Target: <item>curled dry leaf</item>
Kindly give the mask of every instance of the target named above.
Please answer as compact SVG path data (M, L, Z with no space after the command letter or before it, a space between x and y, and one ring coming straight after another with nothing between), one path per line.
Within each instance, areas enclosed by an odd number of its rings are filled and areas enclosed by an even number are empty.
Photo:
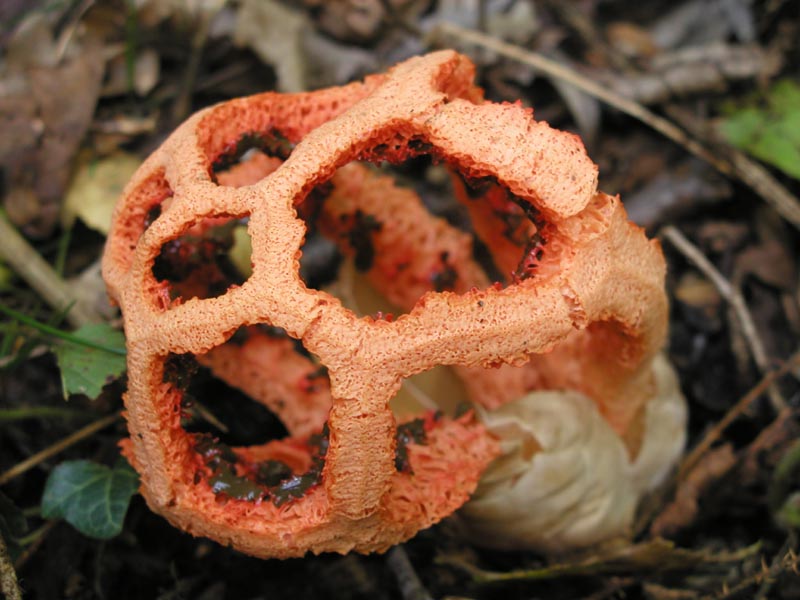
M576 136L552 129L518 104L484 103L469 59L449 50L414 58L360 83L303 94L262 94L217 105L190 118L137 171L117 207L102 265L110 293L123 309L128 346L127 412L130 435L124 451L141 475L143 495L150 506L179 527L261 557L301 556L308 551L383 551L451 513L467 500L485 467L500 452L496 441L470 413L454 419L432 413L397 424L388 404L406 378L443 364L455 366L472 399L491 410L534 389L570 388L591 397L610 428L632 448L638 448L645 409L658 386L651 365L667 332L663 256L628 220L618 199L596 191L597 171ZM185 391L194 359L274 412L284 421L291 437L251 447L230 448L184 429ZM472 258L472 237L424 211L418 196L353 161L397 163L426 155L450 168L457 196L469 210L476 232L506 280L493 282ZM301 245L312 224L332 239L377 288L406 313L396 319L384 314L359 317L328 293L308 287L299 276ZM231 245L231 230L245 221L252 244L252 273L246 281L227 280L219 252Z

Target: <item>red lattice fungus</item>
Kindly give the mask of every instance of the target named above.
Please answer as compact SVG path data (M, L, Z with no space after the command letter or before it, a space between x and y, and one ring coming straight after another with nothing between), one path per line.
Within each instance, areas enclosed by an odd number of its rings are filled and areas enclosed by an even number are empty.
M431 413L397 426L388 404L405 378L440 365L455 365L473 399L491 409L533 388L570 387L591 396L617 432L629 435L652 388L649 361L662 344L666 325L663 260L658 247L628 222L619 200L596 191L596 168L575 136L552 129L519 105L486 103L473 83L474 65L456 52L444 51L408 60L387 72L347 86L298 95L264 94L223 103L192 116L141 166L119 202L104 259L104 274L111 295L122 307L129 350L126 404L130 437L124 452L141 475L142 492L151 508L183 529L261 557L296 557L308 552L382 551L452 513L468 499L486 465L499 453L498 445L471 413L455 419ZM181 426L185 389L180 375L183 355L190 355L220 378L266 406L285 423L289 438L233 449ZM394 320L357 316L329 294L306 286L298 273L301 249L310 220L356 260L375 285L406 313ZM472 237L423 212L416 196L355 162L398 162L428 154L452 170L456 191L472 216L475 233L509 281L495 286L472 257ZM206 261L200 278L192 266L164 260L164 250L230 222L245 223L252 242L252 275L220 286L218 262ZM210 274L209 289L196 288Z

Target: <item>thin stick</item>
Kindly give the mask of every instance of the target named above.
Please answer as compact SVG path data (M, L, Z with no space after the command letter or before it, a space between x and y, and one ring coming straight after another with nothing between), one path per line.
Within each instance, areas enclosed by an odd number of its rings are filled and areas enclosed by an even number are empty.
M48 459L75 444L93 435L99 431L118 421L122 416L118 413L114 413L106 416L93 422L22 461L0 475L0 486L33 468Z
M751 315L740 291L723 276L695 245L690 242L678 229L670 225L661 229L659 236L665 238L707 277L733 309L741 326L742 334L746 340L753 358L761 373L767 373L771 367L763 344ZM779 410L785 406L785 402L776 386L771 385L769 391L771 403L775 409Z
M30 542L24 549L14 563L15 570L19 571L35 553L43 543L49 534L61 521L58 519L53 519L45 522L38 530L26 537L33 538Z
M191 40L191 53L188 62L185 67L180 87L172 109L172 119L177 124L185 119L191 108L191 98L194 91L202 56L202 51L207 41L214 16L223 8L225 3L222 3L219 7L209 10L201 10L198 17L195 30Z
M55 271L23 237L11 224L4 215L0 214L0 256L36 291L41 295L45 302L59 312L71 307L66 316L71 325L77 327L89 323L102 322L102 317L88 306L80 302L76 302L72 292L62 278Z
M698 464L731 423L748 410L751 404L761 396L773 382L784 376L792 370L800 365L800 350L787 360L783 365L767 374L734 405L728 411L722 419L706 432L703 438L682 461L676 474L660 489L656 492L648 507L638 517L634 527L637 537L650 525L667 498L673 495L679 485ZM785 418L782 412L775 419Z
M33 406L31 407L25 407L4 409L0 409L0 424L23 420L36 419L56 418L71 419L86 419L94 414L88 411L54 406Z
M642 105L612 91L603 85L567 67L539 54L502 41L476 31L470 30L451 23L442 23L432 31L430 38L435 39L442 35L454 36L532 67L550 76L566 82L646 124L713 166L727 176L736 176L754 190L782 216L800 230L800 201L784 187L765 169L734 150L730 160L714 154L669 120L657 115Z
M387 554L387 562L397 579L401 595L404 600L432 600L432 597L419 578L402 545L398 545L389 550Z
M768 373L732 407L728 411L721 420L708 430L703 438L683 460L679 469L677 477L678 481L683 480L698 463L703 456L720 437L730 424L747 410L751 404L765 392L774 382L788 373L793 369L800 366L800 350L794 354L779 368Z

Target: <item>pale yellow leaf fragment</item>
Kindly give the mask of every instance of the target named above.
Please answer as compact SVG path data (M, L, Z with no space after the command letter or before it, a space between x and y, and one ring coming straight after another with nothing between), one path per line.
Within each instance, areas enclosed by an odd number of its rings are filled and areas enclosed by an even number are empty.
M72 225L76 218L80 218L87 226L104 234L108 233L114 206L125 185L142 162L137 156L122 152L117 152L105 158L85 160L81 161L76 171L66 195L61 214L62 225L68 227Z

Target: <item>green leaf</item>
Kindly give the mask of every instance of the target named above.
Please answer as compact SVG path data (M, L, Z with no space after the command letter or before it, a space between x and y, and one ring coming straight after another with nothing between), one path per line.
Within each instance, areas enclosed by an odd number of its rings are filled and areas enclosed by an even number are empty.
M86 536L98 539L108 539L120 534L131 497L137 492L139 484L138 476L125 461L121 461L113 468L84 460L64 461L51 472L46 483L42 501L42 516L49 519L63 518Z
M54 348L61 372L62 385L65 398L71 394L84 394L91 398L95 398L100 394L102 387L121 375L126 367L126 359L124 354L125 342L123 333L114 329L109 324L88 324L73 332L72 337L94 344L95 347L67 341L63 341ZM96 347L97 344L107 347L110 351Z
M800 179L800 85L792 80L784 80L776 83L767 93L763 105L749 105L727 109L728 115L722 122L721 131L731 144L761 160L774 166L788 175Z

